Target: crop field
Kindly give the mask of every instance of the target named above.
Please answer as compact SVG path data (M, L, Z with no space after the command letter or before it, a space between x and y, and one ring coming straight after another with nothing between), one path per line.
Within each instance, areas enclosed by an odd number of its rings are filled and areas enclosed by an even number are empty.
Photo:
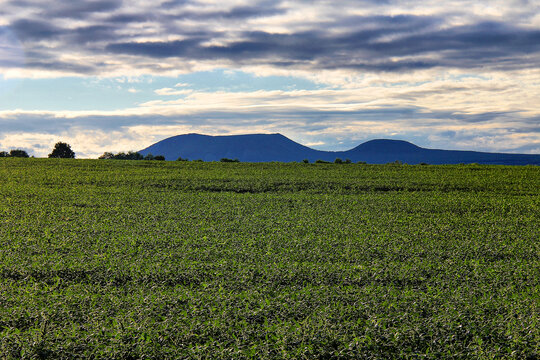
M540 167L325 164L267 164L0 158L0 359L411 359L469 358L474 359L536 359L540 358Z

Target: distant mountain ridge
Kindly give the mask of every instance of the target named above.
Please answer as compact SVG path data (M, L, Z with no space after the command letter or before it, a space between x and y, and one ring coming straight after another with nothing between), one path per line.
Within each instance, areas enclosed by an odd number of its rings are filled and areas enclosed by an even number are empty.
M540 154L518 154L432 149L423 148L403 140L378 139L365 142L352 149L345 151L326 151L316 150L297 143L280 134L259 134L215 136L196 134L195 133L175 136L160 141L140 151L144 155L151 154L165 156L166 160L175 160L180 157L192 160L200 159L206 161L218 161L223 158L237 159L243 162L268 162L273 161L286 162L301 161L306 159L312 162L318 160L333 161L337 158L349 159L353 162L363 161L376 164L398 161L411 164L425 163L434 164L446 164L469 163L512 165L540 165Z

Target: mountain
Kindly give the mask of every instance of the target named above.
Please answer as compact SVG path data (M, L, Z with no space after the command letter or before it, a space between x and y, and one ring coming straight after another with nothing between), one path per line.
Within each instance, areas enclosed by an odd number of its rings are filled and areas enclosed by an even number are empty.
M435 164L446 164L469 163L513 165L540 165L540 155L526 154L493 153L469 151L443 150L422 148L406 141L382 139L368 141L346 151L322 151L313 149L297 143L280 134L262 134L219 136L214 136L195 134L186 134L171 137L158 142L140 151L141 154L163 155L168 160L175 160L180 157L192 160L200 159L206 161L218 161L222 158L237 159L243 162L264 162L277 161L284 162L301 161L306 158L311 162L318 160L333 161L337 158L348 159L354 162L363 161L370 163L385 163L397 161L412 164L424 163Z

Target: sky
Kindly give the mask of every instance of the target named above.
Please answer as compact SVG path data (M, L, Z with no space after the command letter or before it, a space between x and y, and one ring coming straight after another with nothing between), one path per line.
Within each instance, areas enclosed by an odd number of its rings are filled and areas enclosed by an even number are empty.
M540 153L540 0L443 1L433 0L295 0L151 0L0 0L0 151L20 148L37 157L47 156L57 141L68 142L79 158L94 158L106 151L115 152L142 149L166 137L188 133L216 135L280 133L299 143L323 150L347 150L367 140L382 138L408 140L422 147L516 153Z

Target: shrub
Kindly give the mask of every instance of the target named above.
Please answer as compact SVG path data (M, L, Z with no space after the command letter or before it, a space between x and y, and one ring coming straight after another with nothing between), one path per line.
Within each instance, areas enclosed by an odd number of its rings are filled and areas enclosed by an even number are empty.
M309 160L307 159L305 159L301 162L305 163L309 163Z
M100 159L113 159L115 155L113 153L109 152L104 152L104 154L97 158Z
M0 158L5 157L9 157L9 153L5 151L1 151L0 154Z
M154 157L153 160L164 161L165 159L166 158L162 155L158 155Z
M335 164L343 164L343 160L339 158L336 158L334 161Z
M315 161L315 163L320 164L330 164L330 162L328 161L323 160L319 159Z
M141 154L137 152L129 151L127 155L126 153L126 158L129 160L143 160L144 158L145 157Z
M190 161L186 158L182 158L181 156L179 157L178 157L176 161Z
M129 151L127 154L123 152L121 152L115 155L115 154L109 152L105 152L102 156L99 157L99 159L104 159L125 160L142 160L146 158L141 154L139 152Z
M222 158L221 157L220 162L241 162L237 159Z
M144 160L154 160L154 156L150 153L148 153L144 158Z
M28 158L29 156L27 152L23 150L19 149L14 149L10 151L9 156L10 157Z

